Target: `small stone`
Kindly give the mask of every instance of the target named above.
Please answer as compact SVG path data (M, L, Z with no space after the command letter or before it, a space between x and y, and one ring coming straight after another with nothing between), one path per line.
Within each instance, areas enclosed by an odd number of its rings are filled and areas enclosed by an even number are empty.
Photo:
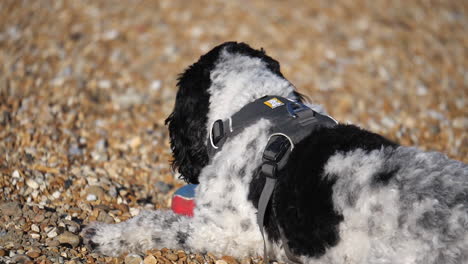
M140 264L142 262L142 258L138 255L134 254L130 254L126 256L124 262L126 264Z
M32 218L33 222L38 223L40 223L45 220L45 218L44 214L40 213L36 215L35 215L33 219Z
M109 214L104 211L100 211L98 217L97 216L97 221L102 222L109 224L115 223L114 222L114 218L109 215Z
M40 256L40 252L34 251L30 251L25 254L31 258L36 258Z
M251 258L250 257L246 257L241 260L241 264L251 264L252 262Z
M228 263L224 260L217 260L216 259L215 264L226 264Z
M61 192L60 191L56 191L52 194L52 198L53 197L56 199L60 198L61 194Z
M72 156L81 156L83 154L82 150L77 146L79 145L74 144L73 145L69 147L68 152L69 155Z
M47 246L48 246L52 248L58 247L60 244L60 242L58 240L52 239L46 242Z
M14 263L28 263L31 259L27 255L23 254L18 254L14 255L11 259L11 262Z
M229 264L239 264L239 262L234 258L230 256L223 256L222 259L223 260L227 262Z
M66 224L68 231L73 232L71 233L75 233L80 229L80 225L76 222L71 220L66 220L65 218L64 223Z
M28 179L26 182L27 186L28 186L33 189L37 189L39 188L39 184L34 180L32 179Z
M154 92L158 91L159 89L160 91L161 85L162 82L159 80L155 80L153 81L152 81L150 85L150 89Z
M16 170L12 173L12 177L15 178L20 178L21 176L18 170Z
M7 255L7 251L3 249L0 249L0 257L6 256Z
M178 256L176 254L168 253L166 256L166 258L173 261L177 261L178 260Z
M108 89L110 88L112 84L110 80L99 80L97 84L99 88L104 89Z
M130 147L134 149L139 147L142 143L142 141L140 137L133 137L128 143Z
M21 214L21 208L19 203L17 202L6 202L0 205L0 210L3 215L12 216L17 216Z
M58 231L56 227L54 227L49 231L47 233L47 237L52 238L56 238L54 237L58 236Z
M66 244L70 245L74 248L78 246L80 243L80 238L79 236L67 231L64 232L55 239L61 244Z
M145 264L155 264L157 263L157 259L154 256L150 255L146 257L143 262Z
M36 233L32 233L30 234L31 238L36 239L40 239L41 235L40 237L40 234Z
M93 194L88 194L86 198L87 201L96 201L97 200L97 196Z
M132 217L133 216L137 216L139 214L140 210L141 209L135 208L133 208L133 207L129 209L129 211Z
M31 230L35 232L40 232L40 228L35 224L32 224L31 226Z
M93 185L95 186L92 186L88 187L87 191L87 195L86 199L89 201L93 201L95 200L102 199L105 195L105 191L99 186Z

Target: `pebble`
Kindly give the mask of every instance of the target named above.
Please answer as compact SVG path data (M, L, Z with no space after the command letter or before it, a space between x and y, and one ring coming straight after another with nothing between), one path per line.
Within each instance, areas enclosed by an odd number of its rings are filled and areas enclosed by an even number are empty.
M40 239L41 237L41 235L37 233L32 233L30 234L31 238L36 239Z
M13 174L12 172L12 177L15 178L20 178L21 176L21 175L18 170L14 170Z
M77 222L70 220L65 220L63 221L66 225L68 230L69 231L73 233L75 233L79 231L80 230L80 226Z
M28 179L27 178L26 183L30 188L34 189L38 189L39 188L39 184L34 180L32 179Z
M178 256L177 255L172 253L168 253L166 256L166 258L173 261L177 261L178 260Z
M17 216L21 214L21 210L20 205L18 202L6 202L0 205L0 210L3 215L12 216Z
M126 256L124 262L126 264L139 264L144 260L141 257L141 256L134 254L130 254Z
M80 238L79 236L67 231L65 231L65 232L59 235L56 239L61 244L68 244L72 246L73 248L77 247L80 243Z
M31 258L28 256L24 254L18 254L14 255L11 259L11 262L14 263L22 264L23 263L29 263L30 260L31 262Z
M136 216L140 213L140 209L139 208L135 208L133 207L129 209L129 211L131 215L132 216Z
M47 237L50 238L54 238L58 236L58 231L56 227L53 227L50 229L51 230L47 232Z
M25 254L31 258L36 258L40 256L41 255L40 252L35 251L32 251L28 252Z
M105 191L99 186L94 185L87 188L87 195L86 199L89 201L94 201L99 199L99 200L103 199L105 195Z
M53 239L50 240L45 243L50 247L54 248L59 246L60 244L61 243L57 240Z
M31 226L31 230L35 232L40 232L40 228L35 224L32 224Z
M223 256L222 259L223 260L227 262L227 264L239 264L239 262L234 258L230 256Z
M241 260L241 264L251 264L252 263L252 259L250 257L246 257Z
M157 259L152 255L150 255L146 257L145 258L143 262L145 264L155 264L157 263Z
M32 220L33 222L38 223L39 223L45 220L45 217L43 213L38 213L40 214L35 215Z
M98 199L96 195L94 194L89 194L86 196L86 200L89 201L96 201Z

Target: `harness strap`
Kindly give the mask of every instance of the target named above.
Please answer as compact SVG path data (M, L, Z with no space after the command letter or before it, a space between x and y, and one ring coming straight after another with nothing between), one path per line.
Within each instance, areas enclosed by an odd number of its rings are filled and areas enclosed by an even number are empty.
M264 233L264 218L266 210L267 207L276 184L276 179L270 178L271 177L266 177L266 181L259 200L258 207L257 219L257 223L260 229L261 234L263 239L264 247L264 263L269 263L267 245L266 246L266 241Z

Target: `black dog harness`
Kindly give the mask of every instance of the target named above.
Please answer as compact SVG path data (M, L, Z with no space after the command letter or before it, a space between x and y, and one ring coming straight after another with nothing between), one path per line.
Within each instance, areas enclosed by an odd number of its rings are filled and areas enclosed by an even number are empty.
M217 120L212 124L208 142L208 153L211 159L222 147L228 138L232 137L240 133L245 128L262 118L269 120L272 124L270 137L263 153L263 158L260 173L267 178L259 200L258 207L257 220L264 242L264 261L268 264L267 253L267 248L264 235L263 227L265 214L269 201L274 190L278 177L277 173L284 168L295 145L301 141L313 131L320 127L330 127L336 125L336 121L327 115L319 114L303 104L289 99L277 96L266 96L246 105L231 117L226 120ZM281 227L277 224L280 234L286 255L290 261L300 263L289 248L288 241Z

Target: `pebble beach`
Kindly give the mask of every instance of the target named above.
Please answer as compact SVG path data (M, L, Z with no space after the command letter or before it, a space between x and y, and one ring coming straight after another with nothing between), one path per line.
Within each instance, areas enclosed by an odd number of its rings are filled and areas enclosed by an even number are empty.
M213 47L226 41L245 42L255 48L264 48L269 55L279 61L283 75L314 103L321 104L337 121L358 125L406 146L415 146L427 151L439 151L454 159L468 163L468 2L457 0L434 1L418 0L332 1L328 0L252 1L185 1L181 0L131 1L1 0L0 5L0 263L72 263L252 264L263 263L260 256L253 256L242 259L171 249L154 249L139 255L129 254L114 258L98 255L83 246L79 233L84 226L93 221L119 223L139 214L142 210L169 209L174 191L185 184L171 168L171 155L165 118L171 113L175 100L177 76L188 66Z

